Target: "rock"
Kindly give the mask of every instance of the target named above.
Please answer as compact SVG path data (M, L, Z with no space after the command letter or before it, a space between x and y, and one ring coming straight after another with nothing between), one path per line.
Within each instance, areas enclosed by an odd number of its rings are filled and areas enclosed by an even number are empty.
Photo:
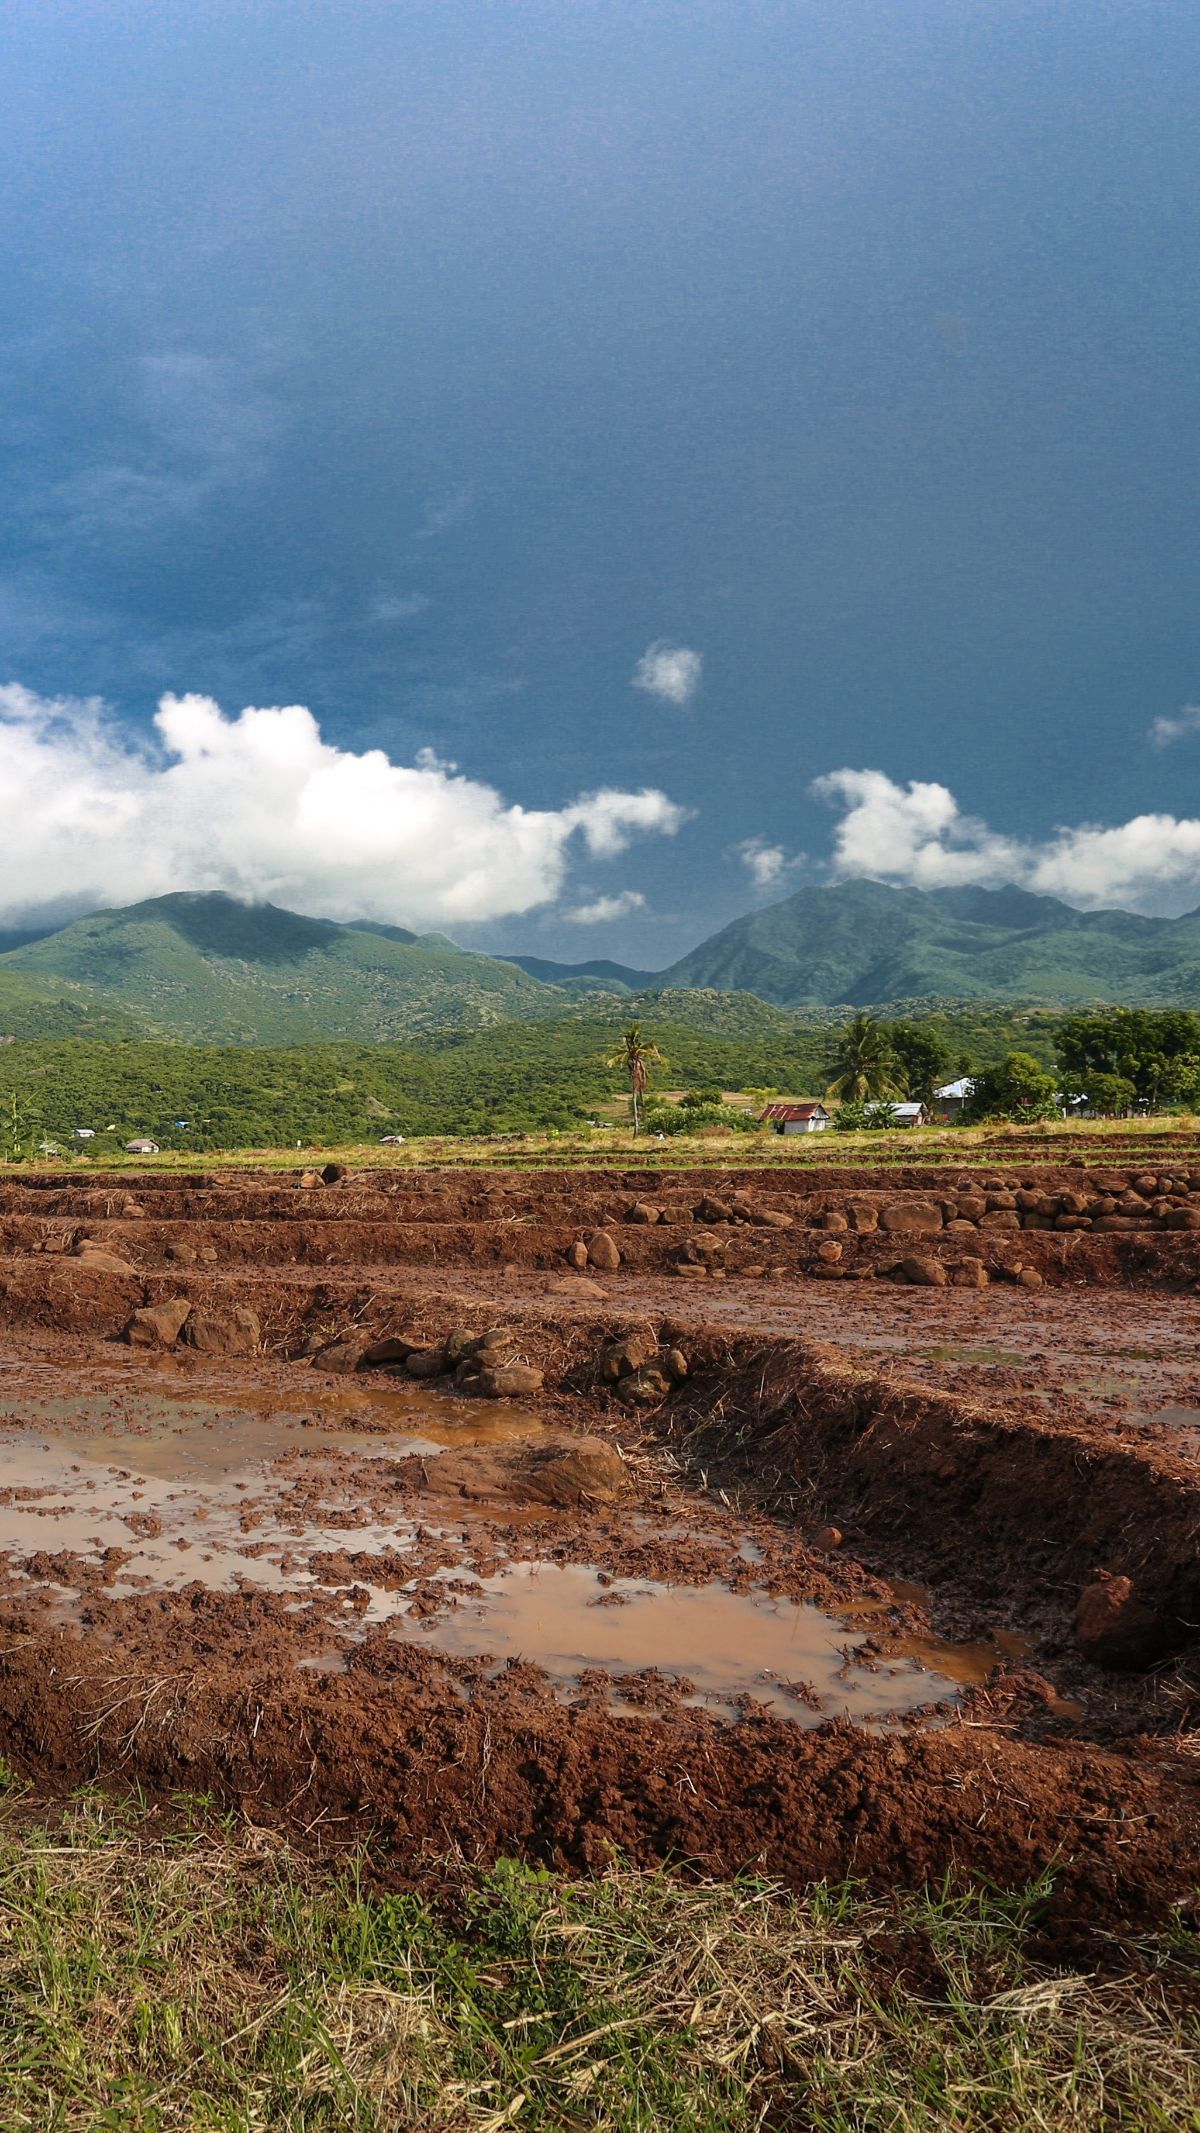
M601 1285L580 1275L575 1274L553 1283L550 1289L550 1295L580 1299L603 1299L607 1293Z
M246 1356L256 1354L261 1344L261 1324L256 1313L244 1304L226 1308L191 1309L183 1329L183 1337L187 1345L202 1353L219 1355Z
M581 1240L576 1240L568 1247L566 1255L569 1265L581 1270L587 1267L588 1261L588 1249L586 1243Z
M587 1242L586 1262L599 1271L615 1271L621 1266L621 1253L615 1241L607 1231L600 1230L592 1233Z
M130 1263L117 1254L98 1246L92 1247L84 1246L74 1256L80 1265L92 1271L137 1277L137 1271Z
M679 1254L680 1262L710 1269L723 1265L726 1247L724 1239L713 1236L688 1237Z
M832 1238L826 1238L818 1247L817 1256L819 1260L827 1264L834 1264L841 1260L843 1253L843 1246Z
M978 1224L965 1218L955 1217L944 1224L947 1233L960 1235L975 1234Z
M944 1287L948 1282L947 1270L940 1261L935 1258L909 1254L899 1262L899 1270L904 1280L913 1285Z
M1173 1208L1166 1218L1166 1226L1173 1230L1200 1230L1200 1209L1182 1208Z
M491 1364L484 1363L479 1370L477 1389L486 1398L529 1397L541 1391L544 1385L544 1372L534 1366L518 1362L498 1361Z
M1014 1211L1018 1205L1017 1197L1013 1193L1006 1190L989 1192L986 1199L986 1212Z
M165 1256L168 1261L186 1267L196 1265L198 1256L196 1248L186 1243L171 1243L166 1246Z
M1155 1194L1158 1188L1158 1182L1157 1177L1151 1174L1145 1174L1134 1178L1133 1183L1133 1188L1136 1192L1144 1197L1150 1197Z
M440 1348L415 1349L409 1353L404 1362L404 1368L407 1375L416 1380L427 1380L445 1374L448 1366L445 1351Z
M318 1187L322 1182L322 1176L320 1171L309 1169L300 1173L298 1182L302 1188L309 1189Z
M1019 1284L1027 1289L1040 1289L1044 1284L1043 1276L1036 1268L1024 1264L1016 1273L1016 1279Z
M361 1350L357 1367L372 1368L404 1363L409 1355L421 1344L417 1341L404 1335L391 1335L380 1338Z
M951 1270L951 1283L955 1286L980 1289L988 1285L989 1279L986 1267L978 1259L967 1259Z
M785 1230L793 1227L793 1217L784 1211L763 1208L756 1211L749 1218L755 1226L765 1227L776 1230Z
M1134 1670L1152 1663L1160 1655L1166 1641L1162 1621L1138 1597L1131 1578L1098 1571L1081 1593L1075 1613L1075 1640L1083 1655L1095 1664L1114 1670Z
M190 1301L182 1297L175 1297L163 1303L138 1309L132 1314L125 1331L125 1337L131 1345L146 1347L166 1347L174 1345L191 1309Z
M647 1334L631 1333L609 1344L602 1352L600 1360L600 1376L606 1382L613 1383L640 1368L656 1350L656 1342Z
M687 1279L708 1279L709 1269L702 1264L685 1261L675 1263L674 1271L675 1275Z
M447 1365L454 1370L464 1360L475 1355L479 1344L478 1338L468 1329L460 1326L452 1330L444 1345L444 1349Z
M943 1225L940 1208L930 1201L916 1200L900 1200L883 1205L880 1215L880 1224L886 1232L933 1232L941 1230Z
M825 1210L817 1219L820 1227L827 1232L845 1232L849 1227L847 1216L837 1210Z
M709 1223L719 1223L728 1222L733 1219L730 1205L713 1195L705 1195L695 1207L694 1215L697 1220Z
M625 1220L630 1223L646 1225L656 1225L663 1220L663 1212L659 1207L643 1201L637 1201L626 1211Z
M672 1387L672 1380L658 1364L649 1364L620 1380L616 1387L616 1396L622 1403L638 1407L657 1406L669 1393Z
M1015 1210L993 1209L988 1210L980 1219L978 1226L981 1230L1018 1230L1021 1226L1021 1217Z
M661 1358L661 1366L674 1383L679 1383L686 1379L689 1367L687 1360L682 1351L675 1346L664 1351Z
M486 1330L476 1343L476 1352L481 1360L495 1360L515 1346L517 1337L514 1328L502 1326L494 1326Z
M312 1359L312 1367L331 1374L350 1374L357 1370L364 1352L364 1345L359 1339L342 1339L321 1349Z
M982 1195L964 1192L957 1196L958 1217L977 1223L987 1211L987 1201Z
M876 1206L862 1202L848 1202L847 1211L850 1229L858 1233L870 1233L878 1230L878 1210Z
M830 1524L821 1527L813 1534L811 1542L812 1547L822 1552L834 1552L841 1546L844 1538L842 1530Z
M612 1501L624 1493L627 1485L624 1466L614 1447L602 1438L561 1436L532 1443L478 1447L429 1460L416 1485L435 1495L456 1495L479 1501L502 1498L569 1508Z
M342 1181L347 1175L347 1169L345 1165L331 1161L321 1168L320 1175L323 1184L331 1185Z

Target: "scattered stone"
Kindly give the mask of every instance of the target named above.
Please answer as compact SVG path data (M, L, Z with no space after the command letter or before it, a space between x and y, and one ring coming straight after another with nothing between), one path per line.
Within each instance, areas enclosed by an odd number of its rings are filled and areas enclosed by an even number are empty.
M419 1343L403 1335L389 1335L374 1341L361 1351L357 1367L372 1368L404 1363Z
M310 1169L301 1172L298 1181L301 1188L310 1189L320 1186L323 1181L321 1171Z
M674 1268L674 1273L679 1277L696 1280L708 1278L709 1269L702 1264L686 1261L678 1261Z
M592 1233L587 1242L586 1263L601 1271L615 1271L621 1266L621 1253L615 1241L607 1231L600 1230Z
M1029 1265L1022 1265L1016 1272L1016 1279L1019 1285L1031 1290L1041 1288L1044 1284L1044 1279L1039 1270Z
M847 1211L850 1228L858 1233L870 1233L878 1230L879 1209L873 1204L852 1201L848 1203Z
M834 1525L830 1524L821 1527L813 1534L811 1543L812 1547L822 1552L834 1552L841 1546L844 1538L843 1531Z
M171 1243L166 1246L165 1256L168 1261L186 1267L196 1265L198 1256L196 1248L186 1243Z
M555 1282L551 1286L549 1294L562 1297L602 1299L607 1293L601 1285L580 1275L576 1274Z
M817 1219L820 1227L827 1232L844 1232L850 1227L846 1215L837 1210L825 1210Z
M697 1220L709 1223L722 1223L731 1221L733 1217L731 1207L725 1202L713 1195L705 1195L695 1207L694 1214Z
M1162 1622L1138 1596L1131 1579L1099 1570L1081 1593L1075 1613L1075 1640L1083 1655L1096 1664L1114 1670L1133 1670L1151 1663L1162 1651L1165 1640Z
M756 1226L785 1231L793 1226L793 1217L784 1211L762 1208L750 1214L749 1220Z
M630 1223L646 1225L656 1225L664 1220L663 1209L648 1202L637 1201L626 1211L625 1220Z
M694 1265L706 1269L712 1269L723 1264L726 1247L723 1238L700 1236L688 1238L681 1249L679 1256L681 1263Z
M843 1246L831 1238L827 1238L818 1247L817 1256L820 1261L830 1264L840 1261L843 1254Z
M331 1161L321 1168L320 1176L323 1183L327 1185L331 1185L342 1181L347 1175L347 1166Z
M588 1246L583 1240L576 1240L568 1247L566 1255L569 1265L581 1270L588 1266Z
M676 1347L670 1347L661 1356L661 1365L673 1382L680 1383L686 1379L689 1368L687 1360L682 1351Z
M131 1264L119 1255L99 1246L90 1246L85 1244L79 1248L75 1255L80 1265L92 1271L137 1277L137 1271Z
M951 1271L951 1284L959 1287L981 1289L989 1284L989 1276L986 1268L982 1262L976 1259L966 1259Z
M207 1354L245 1356L256 1354L261 1344L261 1323L256 1313L245 1305L235 1305L226 1309L204 1308L190 1310L183 1329L183 1339L188 1346Z
M356 1339L344 1339L330 1344L320 1350L312 1359L314 1368L332 1374L350 1374L357 1370L364 1352L364 1344Z
M449 1365L444 1348L429 1348L425 1349L414 1349L405 1359L404 1368L406 1375L417 1380L427 1380L445 1374Z
M190 1301L182 1297L176 1297L160 1304L141 1308L133 1313L126 1328L125 1336L130 1345L145 1347L166 1347L174 1345L191 1309Z
M639 1369L655 1351L655 1343L651 1335L638 1333L630 1333L604 1347L600 1360L600 1375L604 1381L612 1383Z
M899 1262L899 1270L902 1277L907 1283L923 1286L944 1286L948 1284L948 1275L945 1267L939 1259L917 1255L908 1255Z
M544 1385L544 1372L534 1366L518 1362L499 1361L483 1364L478 1373L477 1390L484 1398L500 1398L505 1397L526 1398L540 1392Z
M943 1225L940 1207L930 1201L908 1200L885 1204L880 1213L880 1224L886 1232L932 1232L941 1230Z

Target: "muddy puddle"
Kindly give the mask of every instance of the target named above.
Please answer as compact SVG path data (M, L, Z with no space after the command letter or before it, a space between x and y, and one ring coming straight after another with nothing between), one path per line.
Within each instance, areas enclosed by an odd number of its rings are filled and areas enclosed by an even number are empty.
M560 1685L569 1687L593 1668L618 1678L653 1671L683 1685L685 1703L728 1711L748 1702L809 1727L843 1715L866 1725L956 1697L962 1687L981 1682L1002 1655L997 1645L956 1646L929 1639L897 1640L898 1649L885 1655L867 1646L860 1630L808 1603L732 1591L716 1582L691 1588L603 1575L587 1566L518 1562L477 1584L449 1617L432 1617L423 1625L422 1640L460 1657L520 1658L534 1663ZM643 1709L618 1697L613 1708Z
M809 1727L841 1714L869 1726L957 1696L1001 1657L1000 1646L955 1646L891 1636L883 1608L854 1620L760 1590L617 1576L580 1563L519 1560L518 1536L545 1520L561 1532L563 1515L542 1506L460 1505L398 1496L387 1469L394 1459L539 1434L534 1416L412 1390L338 1387L309 1403L194 1393L164 1385L110 1385L63 1392L58 1381L0 1396L0 1560L14 1594L36 1592L55 1621L69 1625L100 1605L201 1585L212 1592L264 1591L282 1597L296 1620L319 1630L326 1651L305 1665L336 1670L371 1629L436 1650L452 1660L532 1663L569 1699L591 1672L611 1677L613 1710L643 1708L647 1669L677 1697L732 1718L748 1701ZM628 1530L669 1549L677 1527L631 1511ZM722 1534L731 1558L755 1560L754 1539L734 1529Z

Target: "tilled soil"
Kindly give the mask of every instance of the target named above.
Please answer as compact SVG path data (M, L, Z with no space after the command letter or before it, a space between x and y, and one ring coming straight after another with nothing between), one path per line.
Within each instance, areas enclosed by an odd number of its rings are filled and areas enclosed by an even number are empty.
M1195 1640L1200 1614L1200 1373L1189 1171L965 1177L953 1189L966 1204L1023 1193L1032 1204L958 1229L929 1173L736 1174L669 1177L389 1174L316 1185L244 1174L0 1182L0 1749L43 1785L101 1775L163 1792L210 1792L254 1818L331 1842L382 1832L403 1859L453 1843L480 1857L512 1851L584 1868L609 1855L690 1860L721 1873L754 1863L794 1881L852 1870L888 1883L968 1870L1011 1885L1052 1866L1062 1913L1114 1924L1190 1901L1200 1865ZM1084 1205L1142 1197L1144 1228L1028 1230L1019 1219L1067 1193Z

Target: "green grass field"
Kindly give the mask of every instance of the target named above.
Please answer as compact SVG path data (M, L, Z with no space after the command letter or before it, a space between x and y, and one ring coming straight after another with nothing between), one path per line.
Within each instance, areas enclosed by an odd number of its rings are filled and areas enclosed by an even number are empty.
M367 1858L315 1866L265 1831L185 1802L166 1814L92 1794L47 1811L12 1798L0 1819L0 2123L18 2133L358 2133L497 2133L501 2127L604 2133L741 2133L783 2127L842 2133L1158 2133L1200 2125L1200 2061L1194 2009L1200 1944L1181 1927L1055 1969L1037 1951L1046 1886L1003 1897L975 1893L878 1900L850 1886L813 1888L800 1897L749 1879L723 1885L621 1870L581 1882L507 1862L487 1871L444 1861L433 1894L390 1893Z

